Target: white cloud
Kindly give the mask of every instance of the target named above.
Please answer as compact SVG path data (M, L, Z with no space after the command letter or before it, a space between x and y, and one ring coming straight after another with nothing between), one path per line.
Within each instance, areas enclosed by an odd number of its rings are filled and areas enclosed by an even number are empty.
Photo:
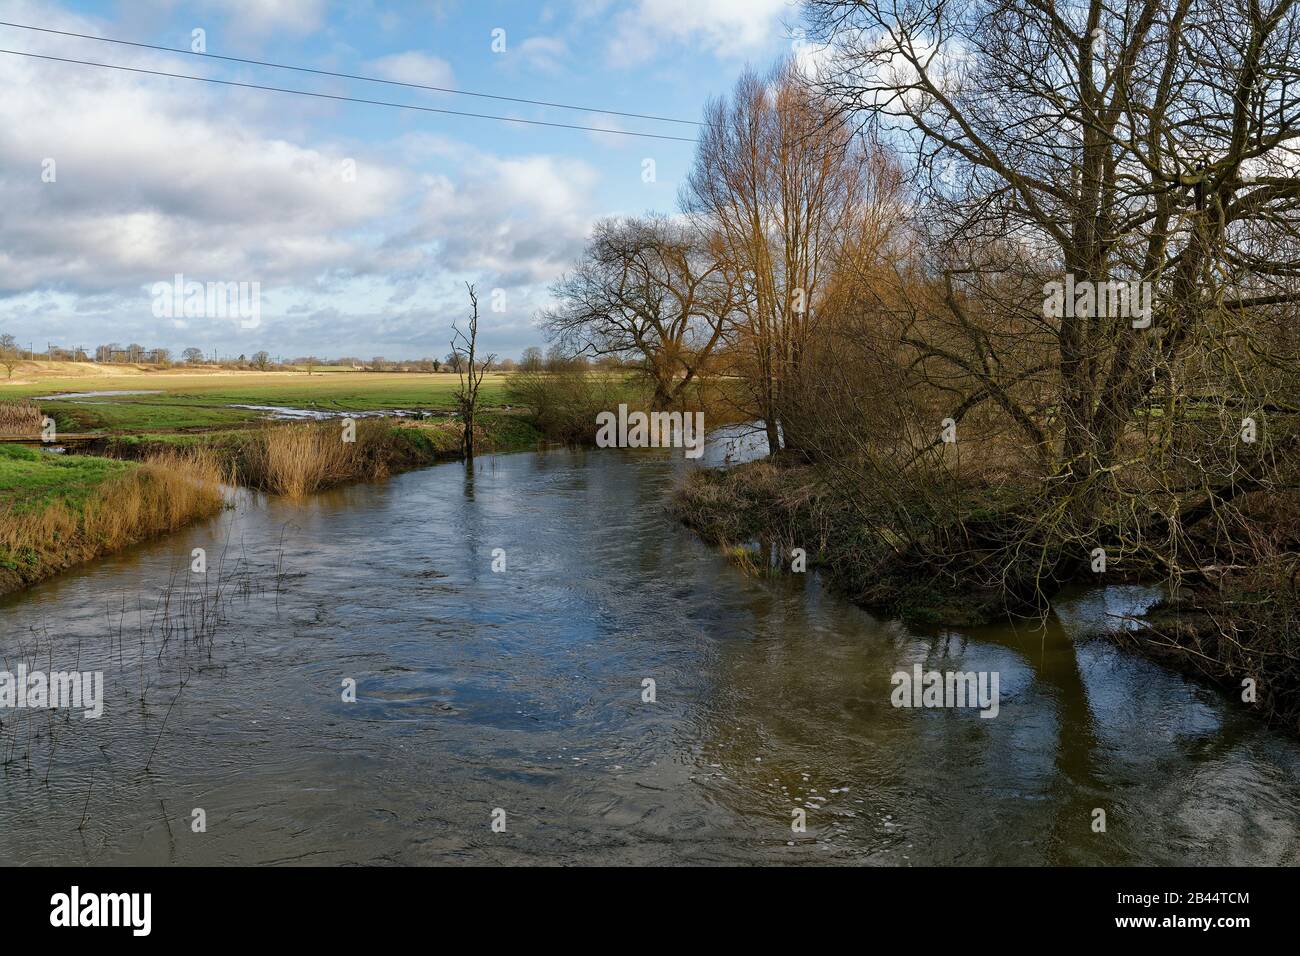
M592 141L604 146L613 148L626 149L630 148L636 141L633 137L622 135L616 132L603 132L594 130L605 130L614 131L623 129L622 125L617 118L611 115L599 113L590 113L583 116L581 124L595 128L586 134Z
M263 35L278 30L285 30L296 33L307 33L320 27L325 7L325 0L205 0L204 7L218 11L226 15L236 32L257 35Z
M614 19L614 34L609 45L609 59L615 64L639 64L650 60L664 43L676 43L702 49L722 57L737 57L757 50L782 31L781 17L797 12L788 0L636 0L634 6Z
M548 283L569 266L579 252L596 215L591 198L599 178L594 168L580 160L543 155L507 158L465 150L457 181L441 175L430 180L413 240L437 244L437 263L446 270L480 276L498 286L518 286Z
M0 226L0 244L12 252L0 265L0 289L19 289L42 284L66 284L90 293L151 281L178 271L215 274L212 278L272 281L354 263L363 257L363 245L348 232L387 212L400 190L396 171L361 159L355 182L344 182L344 151L338 146L299 147L230 119L222 96L86 67L5 58L0 64L0 83L8 92L0 101L0 177L8 206ZM54 162L55 182L42 182L43 161Z
M199 281L257 281L264 287L264 304L275 303L278 290L315 285L321 276L381 274L384 260L372 235L405 197L402 170L327 140L299 146L250 121L244 97L186 83L15 57L0 59L0 130L0 193L6 198L0 231L0 323L38 336L77 338L80 345L111 339L170 344L175 329L151 315L150 287L179 273ZM45 21L56 28L95 33L92 22L50 10ZM163 63L156 55L122 51L115 62L152 69ZM25 47L37 53L55 49L46 38L31 38ZM356 181L346 182L344 159L356 159ZM235 334L235 323L223 320L226 334Z
M404 83L447 88L454 88L454 78L451 65L441 58L417 51L407 51L381 57L371 62L368 67L382 78Z
M545 36L533 36L525 40L518 46L516 51L527 67L538 72L553 73L560 72L569 53L567 45L561 38Z
M596 213L598 173L581 159L549 155L502 157L443 136L416 134L364 146L340 141L323 119L334 107L298 99L13 57L0 57L0 252L0 327L35 338L89 346L113 339L179 348L196 344L238 353L262 348L296 354L382 351L386 342L391 354L445 351L446 315L463 311L462 279L509 290L510 312L485 317L488 346L510 350L535 340L527 319L546 299L546 286L578 255ZM228 320L190 319L184 331L150 313L150 288L179 272L196 281L259 281L262 288L263 325L251 332ZM116 63L165 70L166 59L150 52L120 51ZM97 25L60 11L45 18L55 28L94 34ZM430 63L400 54L388 67L429 80ZM32 37L25 49L58 54L51 40ZM42 160L55 161L56 181L42 182ZM347 159L355 160L355 181L345 178Z
M817 42L807 39L801 32L792 43L792 47L795 66L807 79L816 81L833 74L835 70L840 68L836 49L830 44Z

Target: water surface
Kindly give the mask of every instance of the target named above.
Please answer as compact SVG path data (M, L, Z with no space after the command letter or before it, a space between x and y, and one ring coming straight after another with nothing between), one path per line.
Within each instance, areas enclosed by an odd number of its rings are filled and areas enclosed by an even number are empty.
M104 718L0 713L0 864L726 863L743 864L1255 864L1300 862L1300 749L1202 688L1102 641L1075 643L1068 635L1142 603L1144 592L1116 588L1067 599L1048 625L923 632L876 618L825 592L812 577L748 578L666 514L663 503L685 466L679 452L557 451L480 458L470 472L457 462L319 495L299 504L244 493L225 515L0 601L0 651L11 669L24 654L52 669L103 669L108 689ZM894 709L889 676L918 662L937 670L999 671L1001 712ZM193 614L210 605L219 579L225 618L208 641L188 641L159 624L189 600ZM194 547L208 551L207 576L189 573ZM1092 832L1093 808L1106 810L1107 832ZM806 811L807 832L791 832L793 809ZM195 807L206 811L206 833L191 832ZM343 680L356 680L357 703L342 701ZM489 827L495 808L506 810L506 833ZM655 681L656 702L642 702L645 680Z
M162 390L126 389L112 389L110 390L100 390L62 393L35 397L32 401L57 400L66 400L107 397L162 394Z

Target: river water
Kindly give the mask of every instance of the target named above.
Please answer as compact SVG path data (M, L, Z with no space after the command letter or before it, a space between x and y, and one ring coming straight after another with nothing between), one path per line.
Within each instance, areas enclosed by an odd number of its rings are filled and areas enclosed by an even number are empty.
M104 671L104 716L89 720L70 712L0 710L0 864L448 864L1300 864L1300 748L1209 691L1102 641L1074 642L1069 635L1141 605L1150 595L1118 587L1064 599L1047 625L923 631L880 620L825 592L813 576L748 577L670 518L663 505L685 467L679 453L561 450L448 464L290 502L243 493L224 515L0 601L0 649L5 665ZM890 676L919 662L927 669L998 672L1001 704L996 719L970 709L894 709ZM207 551L207 574L190 573L193 548ZM200 635L166 626L182 612ZM807 817L804 833L791 829L797 808ZM356 681L356 702L344 702L346 680ZM1095 809L1105 810L1105 832L1094 832Z

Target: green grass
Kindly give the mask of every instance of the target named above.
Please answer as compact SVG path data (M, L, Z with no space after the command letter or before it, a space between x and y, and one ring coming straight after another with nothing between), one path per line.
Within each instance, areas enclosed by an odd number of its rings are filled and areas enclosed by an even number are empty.
M458 383L457 375L446 373L367 373L338 371L308 375L302 372L188 374L183 372L161 372L111 376L52 377L14 386L0 380L0 398L31 398L63 392L130 390L160 390L171 398L189 398L199 404L268 404L305 406L313 402L321 406L359 410L399 407L451 408ZM504 394L505 373L488 373L483 383L479 399L485 404L499 404ZM146 401L165 397L158 395L134 395L122 399Z
M507 413L480 412L476 418L476 433L480 433L480 453L487 454L496 451L516 451L534 448L545 436L524 416ZM408 436L419 436L419 440L426 441L439 458L459 453L461 445L461 428L458 422L448 421L441 423L411 423L397 426L395 430Z
M264 411L232 407L236 405L278 406L336 412L400 409L446 411L454 409L458 377L447 374L387 374L338 372L328 375L291 373L186 375L148 374L103 378L50 379L35 385L0 387L0 398L19 398L82 391L158 389L160 394L110 396L69 400L48 399L38 403L54 419L59 430L70 433L102 432L119 434L168 432L229 427L264 419ZM504 375L492 373L483 381L479 404L486 409L501 405L505 401Z
M0 446L0 510L14 509L19 512L43 508L57 499L61 499L72 508L79 510L91 492L105 481L134 467L131 463L91 456L61 455L22 446Z
M113 432L160 430L170 431L217 427L258 420L263 413L250 410L195 404L192 399L161 396L149 396L117 399L95 399L96 405L75 402L41 401L41 410L55 420L58 431L66 433Z
M365 382L343 374L329 376L291 376L282 381L260 382L240 386L237 380L171 390L162 395L128 396L112 401L146 404L209 406L226 406L238 404L284 406L298 408L315 408L332 411L368 411L386 409L409 409L450 410L455 407L454 394L457 384L454 376L409 376L397 374L382 376L366 376ZM505 396L500 376L489 376L479 394L482 405L500 404Z

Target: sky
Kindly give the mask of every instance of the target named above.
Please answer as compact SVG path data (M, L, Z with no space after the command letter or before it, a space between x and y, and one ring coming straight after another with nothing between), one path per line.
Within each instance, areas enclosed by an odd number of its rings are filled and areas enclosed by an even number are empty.
M233 355L412 358L447 354L453 320L467 316L466 281L480 293L480 347L510 358L545 339L535 323L553 281L577 258L593 223L602 216L675 211L678 189L694 156L692 143L518 124L240 88L0 53L0 330L36 346L93 347L111 342ZM540 2L452 0L381 4L355 0L132 0L120 3L41 3L0 0L0 21L189 50L200 38L207 53L583 107L567 110L328 77L0 26L0 49L442 109L693 138L697 127L590 112L595 108L698 121L707 98L728 93L747 62L762 70L798 45L798 10L787 0L583 0ZM245 305L256 282L259 310L254 318L159 305L178 274L188 283L247 283Z

